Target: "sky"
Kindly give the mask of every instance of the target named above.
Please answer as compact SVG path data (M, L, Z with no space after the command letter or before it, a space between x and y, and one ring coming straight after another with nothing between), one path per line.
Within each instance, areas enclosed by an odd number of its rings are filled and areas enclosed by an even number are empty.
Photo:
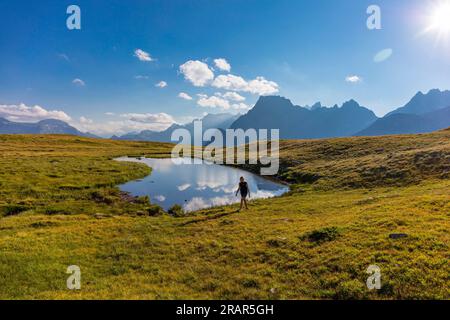
M279 95L289 98L294 104L304 106L320 101L323 105L330 106L354 99L380 116L404 104L418 91L426 92L433 88L450 89L450 30L448 18L437 17L435 12L449 12L448 0L314 0L146 0L70 0L10 1L0 0L0 116L13 121L32 122L47 118L57 118L68 122L83 131L88 131L104 136L148 129L163 130L175 122L186 123L207 113L245 113L254 105L260 95ZM70 15L66 11L71 4L80 7L81 29L68 30L66 21ZM368 10L369 5L377 5L381 11L381 30L367 28Z

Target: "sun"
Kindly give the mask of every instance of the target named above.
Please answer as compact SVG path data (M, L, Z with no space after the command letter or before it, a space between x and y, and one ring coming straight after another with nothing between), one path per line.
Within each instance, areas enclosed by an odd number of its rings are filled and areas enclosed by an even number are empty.
M450 34L450 1L443 1L438 4L433 8L432 13L430 17L430 22L429 31L435 31L441 34Z
M438 0L431 6L429 12L427 16L427 26L423 32L427 34L434 34L436 38L436 42L443 42L448 43L450 39L450 0Z

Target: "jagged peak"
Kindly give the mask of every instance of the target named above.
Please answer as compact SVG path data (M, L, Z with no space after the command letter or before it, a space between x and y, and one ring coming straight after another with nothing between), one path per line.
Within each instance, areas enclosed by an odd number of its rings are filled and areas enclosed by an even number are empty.
M349 100L343 103L342 108L348 108L357 107L361 107L360 105L356 100L352 99L350 100Z
M438 88L433 88L428 91L427 95L430 94L450 94L450 91L448 90L442 90Z
M450 91L446 90L441 90L438 88L432 88L426 93L421 92L423 91L418 91L411 100L416 99L414 98L419 98L431 95L448 94L450 93Z
M312 110L321 109L323 107L321 103L322 102L316 102L316 103L312 105L310 109Z
M277 95L273 95L271 96L260 96L257 102L257 104L259 103L276 101L280 101L287 102L291 104L292 104L291 100L285 97Z

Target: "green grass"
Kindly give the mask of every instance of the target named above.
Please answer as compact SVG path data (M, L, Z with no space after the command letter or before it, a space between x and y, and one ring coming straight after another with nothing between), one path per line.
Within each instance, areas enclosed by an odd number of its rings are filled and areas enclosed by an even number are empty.
M0 298L5 299L264 299L450 299L449 235L450 201L450 130L425 135L317 140L313 141L286 141L281 143L281 170L279 178L292 183L292 191L281 198L251 201L250 210L236 213L237 206L218 207L177 218L158 212L146 199L130 202L119 193L116 184L148 175L151 170L143 165L112 161L114 157L125 155L167 156L172 147L167 144L111 141L61 136L0 136ZM82 288L79 292L66 289L67 267L76 264L82 268ZM366 268L373 263L381 268L382 290L368 291ZM408 238L390 239L390 233L406 233ZM312 174L319 179L304 179Z

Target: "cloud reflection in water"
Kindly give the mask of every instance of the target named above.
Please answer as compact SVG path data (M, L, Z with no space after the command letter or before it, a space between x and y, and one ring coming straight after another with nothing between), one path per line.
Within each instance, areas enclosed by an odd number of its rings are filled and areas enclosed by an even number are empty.
M152 167L152 173L143 179L129 182L120 186L121 190L128 192L135 196L141 196L148 195L153 203L160 205L166 210L175 204L180 204L188 212L211 207L233 204L239 202L240 198L235 196L240 177L244 175L251 191L252 199L258 199L279 196L288 191L286 186L278 184L246 171L230 167L204 163L200 164L191 164L191 160L184 160L179 164L175 164L172 159L132 158L123 157L115 160L144 163Z

